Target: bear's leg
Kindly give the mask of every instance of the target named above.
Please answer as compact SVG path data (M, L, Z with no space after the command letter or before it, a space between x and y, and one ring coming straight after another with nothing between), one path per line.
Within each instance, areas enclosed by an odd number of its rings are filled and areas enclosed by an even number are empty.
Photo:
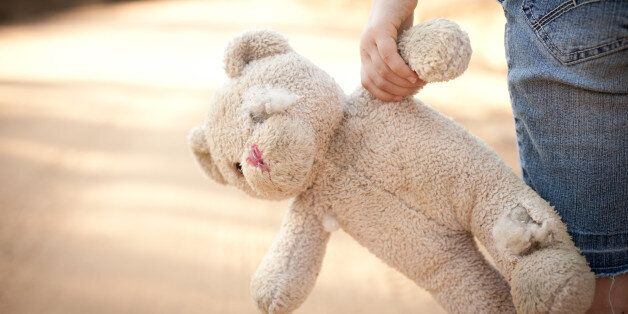
M425 260L425 265L428 276L418 284L427 289L441 305L450 313L514 313L514 308L509 291L509 286L502 276L487 262L477 248L472 236L468 234L460 234L434 240L430 253L432 253L431 263Z
M521 257L517 262L511 273L511 291L514 303L518 311L522 313L583 313L590 305L593 297L594 277L584 260L572 250L557 247L542 249Z
M528 189L522 189L522 194L505 198L503 202L490 202L476 208L472 216L471 227L474 234L486 248L495 261L503 275L509 280L513 302L518 312L523 313L583 313L589 306L593 296L594 278L584 258L574 245L555 211L535 193Z

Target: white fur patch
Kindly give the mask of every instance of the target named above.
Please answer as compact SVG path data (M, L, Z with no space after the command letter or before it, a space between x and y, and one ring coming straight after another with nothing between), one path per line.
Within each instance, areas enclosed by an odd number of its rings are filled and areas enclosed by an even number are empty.
M323 229L330 233L336 231L339 229L339 224L335 217L329 214L325 214L323 217L322 221Z
M497 248L503 251L518 255L525 254L531 249L537 246L544 246L548 244L552 241L551 225L548 221L538 222L534 221L523 207L518 206L513 209L502 216L496 223L492 232Z
M263 117L269 115L285 112L289 107L295 104L299 97L299 96L285 89L280 88L253 86L244 93L243 102L243 106L255 117Z

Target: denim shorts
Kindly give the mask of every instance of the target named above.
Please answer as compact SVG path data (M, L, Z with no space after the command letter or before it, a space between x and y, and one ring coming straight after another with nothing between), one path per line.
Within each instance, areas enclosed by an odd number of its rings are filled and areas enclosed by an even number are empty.
M588 261L591 268L598 277L621 275L628 271L628 0L506 0L502 2L507 20L505 35L509 88L516 127L519 153L524 180L556 209L568 227L569 233Z

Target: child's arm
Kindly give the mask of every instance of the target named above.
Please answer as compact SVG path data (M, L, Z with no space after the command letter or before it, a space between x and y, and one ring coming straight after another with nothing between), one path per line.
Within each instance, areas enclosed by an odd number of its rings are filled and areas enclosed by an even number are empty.
M406 64L400 56L397 50L397 43L398 35L403 31L413 26L413 12L417 4L417 0L373 0L370 17L362 35L360 46L362 69L361 74L363 87L380 100L389 101L398 101L405 97L410 95L425 84Z

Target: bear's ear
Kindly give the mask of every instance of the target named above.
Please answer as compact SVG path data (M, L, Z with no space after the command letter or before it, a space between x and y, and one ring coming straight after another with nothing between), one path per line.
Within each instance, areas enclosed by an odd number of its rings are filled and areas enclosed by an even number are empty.
M205 128L202 126L198 126L191 130L188 136L188 141L191 149L197 161L206 174L211 178L217 182L221 184L225 184L226 182L218 169L215 165L212 158L206 141Z
M246 65L251 61L279 54L287 53L292 50L289 45L286 38L275 32L267 30L259 30L257 31L249 31L242 34L231 41L226 50L224 58L225 70L228 76L232 78L239 76Z

